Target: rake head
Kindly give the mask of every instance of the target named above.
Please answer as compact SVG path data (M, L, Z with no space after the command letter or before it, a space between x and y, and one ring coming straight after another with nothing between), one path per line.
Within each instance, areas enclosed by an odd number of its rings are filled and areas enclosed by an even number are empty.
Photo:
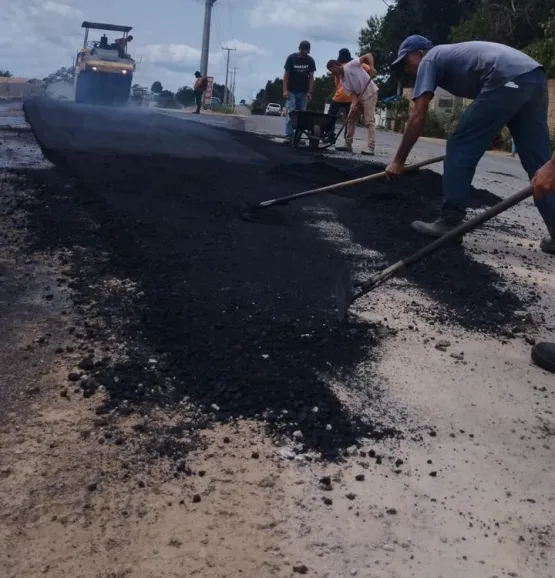
M352 276L349 269L344 269L338 276L336 281L335 292L336 303L338 311L338 315L340 322L344 319L352 302L355 300L356 296L354 289Z
M241 207L239 213L240 217L245 221L254 222L258 221L260 214L260 208L258 204L256 204L245 202Z

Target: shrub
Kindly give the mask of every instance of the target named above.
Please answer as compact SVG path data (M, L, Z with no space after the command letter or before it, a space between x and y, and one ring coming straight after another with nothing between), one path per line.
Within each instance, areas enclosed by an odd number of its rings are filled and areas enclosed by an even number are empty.
M430 137L441 138L445 138L445 129L443 125L439 120L436 113L431 110L428 113L425 126L424 125L423 136Z

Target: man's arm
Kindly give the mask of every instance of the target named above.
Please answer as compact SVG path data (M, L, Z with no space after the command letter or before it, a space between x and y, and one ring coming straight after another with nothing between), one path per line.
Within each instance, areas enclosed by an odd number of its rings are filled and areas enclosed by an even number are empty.
M314 91L314 74L312 71L309 75L309 83L308 94L309 98L311 98Z
M403 165L418 139L422 134L427 117L429 104L433 96L432 92L426 92L416 99L400 144L393 160L393 163Z
M369 53L367 53L359 58L359 61L361 65L365 64L369 66L370 70L370 76L374 76L378 73L375 69L375 65L373 55Z
M310 61L309 77L309 81L308 98L311 99L314 91L314 74L316 70L316 65L314 59L311 58Z
M286 97L287 97L288 94L288 90L289 72L287 69L284 73L283 78L283 96Z
M288 84L290 75L291 67L291 57L287 57L284 67L283 84L283 95L286 99L288 95Z
M555 192L555 152L551 159L537 171L532 180L532 183L534 187L534 196L537 198L541 198L546 194Z

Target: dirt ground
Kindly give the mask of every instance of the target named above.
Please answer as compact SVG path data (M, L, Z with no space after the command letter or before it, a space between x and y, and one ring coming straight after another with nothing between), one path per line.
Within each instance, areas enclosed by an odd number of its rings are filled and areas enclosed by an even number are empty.
M61 169L46 161L18 109L4 109L0 118L0 317L2 321L0 404L0 565L6 577L160 578L266 576L401 578L551 578L554 565L554 377L530 364L530 343L555 336L553 259L538 252L539 218L527 205L466 239L464 249L453 248L358 304L346 327L331 321L332 298L316 288L330 286L335 268L348 259L359 276L404 254L419 240L399 231L416 212L429 210L423 191L438 179L426 172L403 186L413 195L392 195L379 187L356 203L346 197L296 208L256 225L236 224L235 212L205 192L217 188L205 180L203 196L162 194L147 177L178 170L165 159L149 159L151 173L137 172L136 162L66 157ZM269 175L277 188L308 178L329 182L345 165L329 163L315 176L293 166L289 174ZM496 201L495 194L475 191L473 211ZM377 194L383 205L380 214L371 212Z

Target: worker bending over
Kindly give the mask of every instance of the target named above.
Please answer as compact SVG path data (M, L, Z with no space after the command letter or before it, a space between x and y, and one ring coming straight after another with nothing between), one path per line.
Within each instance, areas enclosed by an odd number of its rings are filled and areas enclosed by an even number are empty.
M393 69L402 69L415 80L412 99L414 103L401 143L392 161L386 168L387 174L393 178L402 174L407 157L423 131L430 102L438 85L457 97L475 99L464 112L452 136L448 139L443 178L443 201L440 217L432 223L416 221L411 225L418 231L437 238L459 224L465 217L473 177L478 163L492 139L507 125L518 151L521 163L530 178L550 159L550 140L547 122L548 96L545 70L538 62L516 49L497 43L478 41L463 42L458 44L433 46L430 40L415 34L405 39L399 49L397 58L392 65ZM540 247L546 253L555 254L555 194L540 198L535 197L535 203L547 226L550 236L542 240Z
M346 92L343 86L341 77L338 75L334 75L335 89L328 112L330 116L336 117L343 111L345 115L345 119L347 119L352 103L352 96ZM341 147L336 147L337 150L352 151L352 145L347 144L353 141L356 126L356 122L351 122L346 126L345 139L345 146ZM353 59L350 52L346 47L339 50L337 62L343 65L352 61ZM326 140L332 144L336 139L335 132L336 120L334 117L327 128L327 135ZM364 62L361 67L370 75L371 68Z
M347 120L347 131L345 141L345 147L337 147L337 150L345 150L351 152L358 116L363 113L368 133L367 138L367 148L363 150L362 154L374 156L375 152L375 111L378 95L378 87L371 79L376 73L372 54L367 54L343 64L337 60L330 60L327 64L327 68L334 76L338 77L344 90L351 98L352 103ZM358 106L354 105L358 98Z

